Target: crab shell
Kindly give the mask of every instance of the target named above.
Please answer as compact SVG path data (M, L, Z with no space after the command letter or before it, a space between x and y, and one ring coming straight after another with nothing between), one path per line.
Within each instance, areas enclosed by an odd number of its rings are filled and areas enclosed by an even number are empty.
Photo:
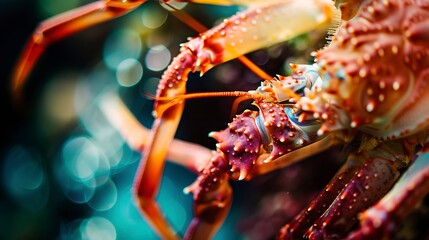
M316 60L320 68L320 75L324 82L324 89L321 93L347 111L351 120L351 127L357 127L361 130L379 138L390 139L407 136L426 128L429 124L429 113L427 104L429 100L429 1L375 0L364 5L353 19L344 23L333 38L331 44L315 54Z

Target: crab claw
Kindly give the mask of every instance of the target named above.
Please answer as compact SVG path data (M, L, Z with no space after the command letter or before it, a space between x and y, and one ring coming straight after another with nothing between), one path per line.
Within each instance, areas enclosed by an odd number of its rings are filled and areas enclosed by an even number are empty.
M213 157L209 163L200 173L196 181L188 187L184 189L185 193L190 193L192 192L194 200L194 211L195 215L185 235L184 239L211 239L224 220L230 208L232 201L232 190L229 184L229 175L228 171L230 167L228 163L221 152L215 152Z
M262 142L261 137L255 122L255 112L248 110L242 114L237 116L228 126L225 130L218 132L212 132L208 135L218 141L217 148L218 150L228 162L231 167L230 170L233 175L237 172L239 173L238 180L244 180L255 163L256 160L259 155L260 147Z

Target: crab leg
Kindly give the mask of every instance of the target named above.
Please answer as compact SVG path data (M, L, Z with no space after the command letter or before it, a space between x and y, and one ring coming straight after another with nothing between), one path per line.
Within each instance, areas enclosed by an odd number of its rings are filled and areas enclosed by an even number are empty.
M346 163L343 166L336 174L335 176L311 203L298 215L290 222L282 228L278 237L280 239L297 239L301 238L310 226L325 212L341 191L344 187L350 180L353 176L356 171L362 166L362 163L353 156L350 156Z
M187 75L192 71L199 71L203 73L216 65L257 49L269 46L286 40L319 27L326 27L330 25L336 13L331 1L299 0L271 4L242 12L226 20L220 25L183 44L180 54L174 58L172 63L164 73L159 85L157 93L158 98L171 98L171 101L156 101L154 114L156 118L152 128L150 140L140 164L135 180L135 193L143 213L151 223L158 233L165 238L175 238L174 232L168 225L155 202L165 159L183 110L184 100L175 100L175 96L184 94L186 90Z
M339 194L326 211L312 226L305 234L309 239L326 239L336 235L344 235L353 225L357 219L355 217L359 212L369 207L387 192L393 185L399 177L399 172L394 162L390 160L379 157L375 157L365 161L364 165L357 171L350 181Z
M15 96L19 99L24 83L38 59L42 54L47 46L55 42L82 30L102 22L109 20L127 13L133 10L145 2L146 0L106 0L95 2L69 11L44 21L37 28L27 43L18 61L13 77L12 89Z
M194 197L194 208L195 216L187 231L185 239L211 239L212 237L224 220L229 210L232 200L232 192L228 183L230 178L235 179L244 179L245 174L250 170L259 155L259 150L262 140L254 118L259 114L253 111L247 110L232 121L225 130L218 132L213 132L209 135L218 141L217 150L210 162L200 174L196 181L190 186L185 189L186 192L192 192Z
M360 215L360 227L349 235L347 238L351 240L358 239L388 239L403 219L414 207L429 191L429 149L427 145L426 150L421 152L417 158L405 173L399 180L392 190L375 205L364 212Z
M210 161L206 168L203 169L197 179L192 185L185 189L186 192L192 192L194 197L194 217L188 228L184 239L211 239L223 222L229 211L232 201L232 190L229 184L229 169L230 167L223 157L221 153L217 152Z

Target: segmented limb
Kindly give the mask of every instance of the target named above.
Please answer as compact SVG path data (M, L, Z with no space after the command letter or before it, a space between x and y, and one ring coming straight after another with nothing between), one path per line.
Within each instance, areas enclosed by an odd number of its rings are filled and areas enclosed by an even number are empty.
M194 197L194 217L189 226L184 238L188 240L193 239L211 239L222 224L228 213L232 202L232 190L229 184L229 175L228 175L230 167L223 157L221 153L217 152L213 157L207 167L201 171L199 176L196 181L189 187L184 190L187 192L192 192Z
M367 239L390 239L390 237L397 227L405 217L429 191L429 146L425 146L427 148L420 152L417 158L410 167L399 180L392 190L375 205L362 213L360 216L360 225L358 229L349 234L350 235L346 238L350 240Z
M257 126L255 120L257 113L247 110L242 114L237 116L228 126L225 130L218 132L212 132L210 135L218 141L217 150L207 167L202 171L197 179L192 185L185 189L186 192L192 192L194 196L194 206L195 216L186 233L186 239L210 239L223 222L229 210L232 199L232 193L228 183L230 179L244 179L245 175L251 168L259 155L259 152L262 140Z
M146 148L135 179L135 192L144 215L152 222L152 226L164 237L175 237L173 232L163 217L154 200L157 194L165 158L179 122L183 109L184 101L175 97L186 93L186 83L189 72L196 71L203 73L216 65L252 51L278 43L319 27L328 27L336 14L336 10L330 1L319 1L311 0L278 2L242 12L226 20L220 25L182 45L181 51L164 73L159 85L156 98L171 98L171 101L163 100L156 101L154 114L156 118L152 128L150 140Z
M362 162L356 159L355 156L350 156L346 163L342 167L336 174L334 177L327 185L311 203L299 214L290 222L283 227L280 232L278 238L281 239L301 239L304 234L310 227L328 208L345 186L351 179L355 174L356 171L362 166Z
M394 161L377 157L365 161L364 165L354 174L350 181L338 195L326 211L310 228L304 235L310 239L328 239L334 236L344 236L357 220L356 217L362 210L366 209L377 201L390 189L399 177L399 172Z
M77 8L51 18L40 23L27 43L17 63L12 80L12 90L16 98L19 99L24 83L38 59L43 53L46 47L55 42L82 30L97 24L117 17L127 13L133 10L145 2L147 0L105 0L103 1L99 1Z

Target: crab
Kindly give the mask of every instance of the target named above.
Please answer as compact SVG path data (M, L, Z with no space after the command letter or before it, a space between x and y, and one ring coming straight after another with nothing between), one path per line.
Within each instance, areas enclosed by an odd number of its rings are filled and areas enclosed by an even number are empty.
M246 5L247 9L225 20L220 24L183 44L181 50L164 73L158 87L153 114L155 121L150 131L137 124L131 125L140 131L139 140L132 136L138 132L124 127L118 119L134 123L129 113L122 108L108 108L112 122L135 149L145 149L136 175L134 189L140 211L162 239L176 239L180 237L164 217L156 202L156 198L166 158L199 173L197 180L184 190L194 196L194 217L184 237L188 239L208 239L213 237L227 215L232 201L232 193L229 180L248 180L287 166L307 157L326 150L336 145L348 146L351 150L343 165L324 189L305 209L279 231L278 239L374 239L389 238L399 223L429 191L429 112L425 111L429 60L429 0L374 0L346 1L314 0L226 1L194 1L205 3ZM292 75L273 78L256 69L264 80L259 88L253 91L225 93L186 94L186 84L188 73L198 71L204 73L215 66L255 50L279 43L316 29L328 30L328 44L313 54L315 65L291 64ZM107 1L93 3L42 23L29 42L18 64L13 81L14 93L18 96L32 67L46 45L82 29L128 12L140 6L144 1ZM214 152L200 146L173 139L186 99L202 96L230 96L251 99L259 111L247 110L236 116L226 129L208 134L218 141Z

